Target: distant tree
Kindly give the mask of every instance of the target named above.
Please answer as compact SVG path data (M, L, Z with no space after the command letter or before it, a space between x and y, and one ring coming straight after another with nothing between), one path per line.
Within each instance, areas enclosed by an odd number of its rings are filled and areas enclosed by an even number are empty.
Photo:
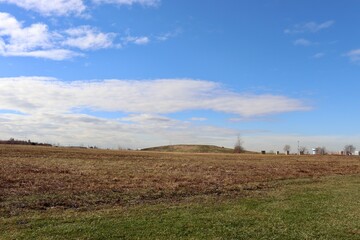
M285 145L283 149L285 153L290 152L291 148L291 146L289 145Z
M300 154L306 154L307 152L307 148L303 146L302 146L299 148Z
M245 150L243 146L243 142L240 137L240 135L238 135L237 138L237 140L234 147L234 153L243 153Z
M356 149L353 145L349 144L351 145L347 145L344 147L344 151L345 155L352 155L355 151Z
M327 152L325 147L317 147L315 150L316 154L321 155L325 155Z

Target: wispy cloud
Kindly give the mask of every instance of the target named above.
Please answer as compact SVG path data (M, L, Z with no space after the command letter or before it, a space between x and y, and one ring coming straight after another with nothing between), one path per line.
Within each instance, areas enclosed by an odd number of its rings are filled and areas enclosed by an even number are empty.
M5 3L18 5L16 6L29 10L37 12L46 16L54 15L57 16L63 16L75 14L76 15L80 15L87 9L83 1L84 0L50 0L52 1L46 0L0 0L0 3Z
M266 117L262 116L244 116L246 117L241 116L239 117L237 117L228 119L229 122L234 122L232 123L241 122L275 122L276 120L267 116Z
M360 60L360 49L355 49L353 50L352 50L345 54L345 56L349 57L352 62L359 62Z
M128 5L130 6L136 4L141 4L139 5L154 7L159 5L161 1L159 0L93 0L94 3L99 4L109 4L124 5Z
M301 111L310 109L302 101L284 96L270 95L248 95L226 89L217 83L209 81L200 81L188 79L164 79L148 81L135 81L111 80L64 82L53 78L39 77L18 77L16 78L0 78L0 110L8 110L0 114L0 129L3 137L29 138L40 141L59 142L66 144L94 144L110 147L120 145L134 147L173 143L204 143L224 145L231 140L231 145L238 130L229 129L203 125L194 125L190 122L169 118L165 114L191 110L211 110L217 112L224 112L237 114L241 116L255 116L294 111ZM91 113L96 111L117 112L127 115L118 119L102 117L97 117ZM79 113L78 109L89 109L88 113ZM205 119L193 118L193 121Z
M169 31L169 32L157 35L143 36L134 36L131 34L129 28L126 32L125 30L125 37L122 38L122 45L132 44L141 45L146 45L152 42L161 41L161 42L166 41L167 41L178 36L182 31L181 29L177 29L174 31Z
M85 12L90 8L84 3L91 1L79 0L25 0L0 0L0 3L13 4L17 6L26 10L37 12L45 16L67 16L71 15L80 16L86 16ZM91 0L95 5L103 4L126 5L131 6L137 4L144 6L153 7L159 6L161 0Z
M0 56L18 56L44 58L55 60L62 60L84 55L84 53L78 50L93 50L114 47L114 33L103 33L95 28L87 26L82 26L75 28L68 29L64 31L50 31L48 25L41 23L36 23L29 26L25 26L9 13L0 13ZM72 50L76 47L76 51Z
M138 45L148 45L146 44L150 43L150 38L147 36L132 36L128 35L128 36L122 38L123 44L126 45L130 43L132 43Z
M174 31L172 31L158 35L156 38L157 40L162 41L166 41L170 39L171 38L177 37L178 35L182 33L182 29L180 28L179 28Z
M325 55L325 53L321 52L319 53L317 53L312 56L312 58L319 59L319 58L323 58Z
M83 50L109 48L114 46L114 39L117 35L114 33L104 33L93 27L87 26L80 26L80 27L68 29L65 31L66 37L62 44L66 46L75 47Z
M290 28L284 30L285 33L288 34L307 33L315 33L325 29L329 28L335 24L335 21L331 20L321 23L313 22L309 22L302 24L298 24Z
M128 116L120 119L121 121L125 121L141 123L148 122L146 123L152 122L156 124L160 122L171 122L175 120L170 119L170 118L155 114L131 114Z
M310 46L314 44L314 43L309 40L302 38L296 40L292 43L296 46Z

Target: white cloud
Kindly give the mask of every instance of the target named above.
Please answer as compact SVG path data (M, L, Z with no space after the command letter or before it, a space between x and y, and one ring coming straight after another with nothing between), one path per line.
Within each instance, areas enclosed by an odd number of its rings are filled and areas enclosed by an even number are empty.
M119 120L133 122L142 123L146 122L147 123L151 122L155 123L162 122L173 122L173 120L167 117L161 116L162 115L150 114L130 114L129 116L122 118Z
M345 56L349 57L351 61L356 62L360 61L360 49L354 49L356 50L352 50L345 54Z
M63 60L72 58L78 56L84 56L84 51L111 48L120 48L124 45L132 44L139 45L148 45L151 41L150 37L146 36L131 36L128 32L124 37L120 39L121 43L115 43L117 33L105 33L94 27L90 26L79 26L68 29L55 31L50 31L48 25L41 23L36 23L29 26L25 26L13 16L7 13L0 12L0 56L15 56L30 57L45 58L53 60Z
M180 28L179 28L174 31L169 32L161 34L156 37L157 40L162 41L166 41L177 36L182 33L182 29Z
M77 48L81 50L91 50L114 47L113 43L115 35L114 33L103 33L96 29L88 26L82 26L75 28L69 29L64 32L60 32L50 31L47 25L42 23L36 23L26 27L10 14L0 12L0 56L19 56L45 58L55 60L62 60L71 58L77 56L81 56L84 54L68 48Z
M233 140L236 135L237 131L229 129L209 126L196 126L180 121L159 121L125 122L94 117L82 114L65 114L61 115L53 114L43 114L35 113L30 115L8 114L0 114L0 130L2 134L2 139L8 139L12 137L20 139L29 139L36 141L54 143L60 143L63 145L75 145L94 146L117 148L118 146L136 148L172 144L188 143L225 145L228 143L233 144Z
M38 50L26 52L10 52L2 54L0 51L0 55L6 56L25 57L30 57L41 58L59 61L67 59L69 59L80 56L85 56L81 53L75 52L70 50L62 49L52 49L48 50Z
M298 24L291 28L285 30L284 32L288 34L305 33L315 33L325 29L329 28L334 25L335 21L331 20L321 23L312 22L308 22L304 24Z
M323 58L325 55L325 53L319 52L321 53L317 53L312 56L312 58L319 59L319 58Z
M136 4L141 4L139 5L154 7L159 5L160 4L160 0L93 0L94 3L99 4L109 4L124 5L128 5L130 6Z
M24 139L29 138L35 141L46 141L51 143L97 145L104 147L142 147L174 143L196 143L226 145L232 146L238 130L202 125L194 125L188 121L181 121L167 117L166 114L190 110L211 110L217 112L233 113L243 116L254 116L293 111L301 111L310 109L300 101L283 96L265 95L246 95L225 89L217 83L208 81L199 81L188 79L164 79L148 81L112 80L63 82L53 78L39 77L18 77L16 78L0 78L0 111L9 113L0 113L0 130L3 138L15 137ZM116 119L95 116L94 112L103 112L118 113L127 116ZM198 117L192 120L205 120Z
M55 80L50 81L36 78L0 78L0 107L30 114L35 109L42 112L70 113L72 109L81 108L104 111L155 114L163 114L189 110L197 110L202 109L248 116L262 115L294 111L301 111L310 109L299 100L277 95L245 95L222 88L218 83L207 81L199 81L188 79L164 79L149 81L137 81L115 80L63 82Z
M0 3L5 3L14 4L18 6L27 10L35 11L44 15L48 16L52 15L61 16L73 14L77 15L81 15L86 9L83 0L50 0L52 1L46 0L0 0Z
M0 3L13 4L17 6L26 10L33 11L37 12L45 16L67 16L71 15L80 16L86 16L85 12L88 8L85 4L86 0L37 0L0 0ZM92 0L93 3L98 4L105 4L126 5L131 6L137 4L150 7L155 7L159 5L161 1L159 0Z
M137 37L132 36L128 36L121 39L123 40L123 44L125 45L131 43L138 45L145 45L149 43L150 41L149 37L145 36Z
M228 121L231 122L235 123L236 122L270 122L277 121L272 118L260 116L245 116L247 117L243 117L229 118Z
M294 45L297 46L310 46L314 44L315 43L313 43L310 41L306 39L302 38L300 39L298 39L293 42Z
M208 118L200 117L193 117L189 120L194 121L206 121L207 119Z
M95 49L108 48L113 46L113 42L116 34L112 33L102 33L97 29L93 27L87 26L80 26L80 27L68 29L65 32L68 36L66 40L62 44L66 46L75 47L84 50L91 49Z
M9 52L20 52L29 51L40 46L46 48L51 45L50 36L47 25L41 23L33 24L28 27L23 27L21 23L17 21L14 17L9 14L0 12L0 37L2 37L3 47ZM6 36L8 44L6 44L5 40Z
M155 40L160 41L166 41L177 36L181 33L181 29L176 29L175 31L169 32L163 34L152 36L133 36L131 35L129 30L128 29L125 33L126 36L122 38L122 44L124 45L131 44L142 45L146 45Z

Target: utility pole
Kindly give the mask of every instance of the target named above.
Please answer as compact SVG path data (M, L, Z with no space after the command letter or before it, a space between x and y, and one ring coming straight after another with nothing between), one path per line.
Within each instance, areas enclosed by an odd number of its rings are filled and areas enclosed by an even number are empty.
M300 150L299 145L300 147L299 142L298 140L298 142L298 155L300 155Z

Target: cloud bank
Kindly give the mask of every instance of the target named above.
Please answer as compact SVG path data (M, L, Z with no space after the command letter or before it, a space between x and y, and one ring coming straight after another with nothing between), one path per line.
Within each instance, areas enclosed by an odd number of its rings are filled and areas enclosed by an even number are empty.
M300 100L276 95L255 95L238 93L224 88L219 84L215 82L186 79L166 79L142 81L120 80L83 81L65 82L50 78L21 77L19 78L0 78L0 106L4 109L8 109L30 114L35 110L45 112L70 113L73 108L85 108L100 111L113 111L133 113L165 114L188 110L209 110L246 116L262 115L286 112L309 110Z
M41 141L59 142L69 144L97 144L101 146L114 147L118 144L133 147L180 142L187 142L221 144L227 142L237 134L238 130L217 127L169 118L166 114L192 110L208 110L220 113L230 113L242 116L253 116L273 114L294 111L310 110L302 101L284 96L270 95L254 95L244 94L226 89L216 82L187 79L166 79L139 81L127 80L118 80L84 81L64 82L53 78L41 77L18 77L16 78L0 78L0 130L3 136L25 138ZM93 112L118 113L119 117L110 117L108 113L100 117ZM201 119L196 115L195 120Z

